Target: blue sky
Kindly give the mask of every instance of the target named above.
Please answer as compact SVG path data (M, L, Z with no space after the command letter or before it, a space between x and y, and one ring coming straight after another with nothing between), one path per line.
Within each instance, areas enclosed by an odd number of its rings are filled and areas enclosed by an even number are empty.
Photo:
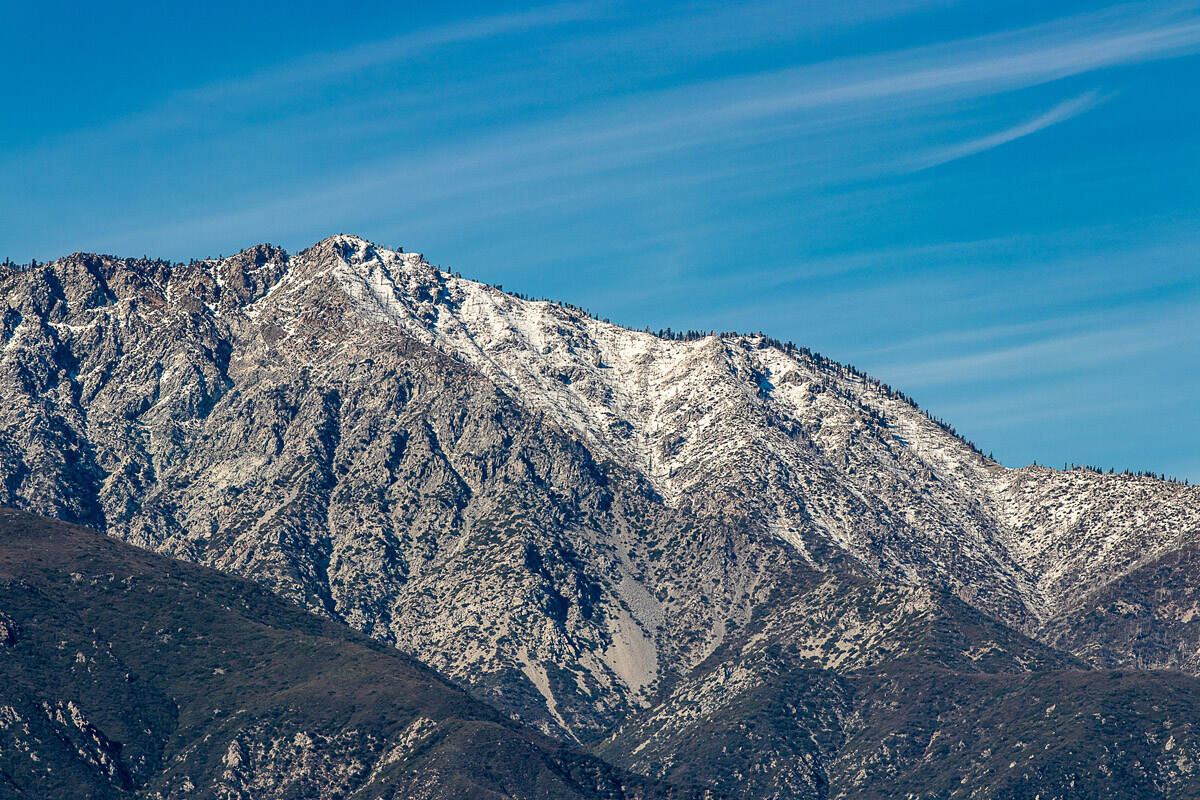
M633 327L762 330L858 366L902 389L1009 465L1072 461L1200 476L1200 4L986 3L933 0L642 4L585 0L553 5L359 3L349 10L304 1L274 8L247 4L0 2L0 257L47 260L77 250L183 259L231 252L264 240L296 250L337 231L421 251L433 262L514 290L566 299Z

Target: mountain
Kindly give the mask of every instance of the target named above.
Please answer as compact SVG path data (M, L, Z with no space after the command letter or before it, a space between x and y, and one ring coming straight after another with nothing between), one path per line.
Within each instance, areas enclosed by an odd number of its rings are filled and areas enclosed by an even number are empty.
M806 350L757 336L664 337L614 326L569 305L524 299L438 269L419 257L343 234L292 256L265 244L227 258L180 264L80 254L1 277L0 502L96 528L124 541L243 576L414 656L510 715L648 775L698 781L744 798L883 796L903 784L920 797L1002 797L1044 783L1043 797L1087 797L1137 786L1184 798L1194 759L1189 731L1159 736L1191 700L1200 642L1187 566L1200 536L1200 489L1147 477L999 466L888 386ZM1119 730L1139 740L1122 745L1094 721L1127 689L1159 706ZM946 791L922 793L934 757ZM974 717L995 703L1005 710L984 729ZM1050 700L1043 706L1019 706L1027 695ZM1048 706L1073 709L1069 724Z
M0 511L0 678L0 796L38 798L513 798L662 798L685 796L631 776L515 724L397 651L304 611L249 582L133 548L83 528L7 509Z

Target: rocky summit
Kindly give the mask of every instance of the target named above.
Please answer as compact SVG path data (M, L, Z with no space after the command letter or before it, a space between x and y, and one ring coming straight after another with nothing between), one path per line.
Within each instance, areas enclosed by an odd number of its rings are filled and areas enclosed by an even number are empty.
M0 271L0 503L98 530L130 544L251 579L281 596L414 657L513 719L649 778L738 798L987 798L1194 797L1200 794L1200 741L1193 723L1200 694L1200 604L1194 579L1200 536L1200 489L1151 477L1035 467L1004 469L888 385L812 352L759 335L657 335L612 325L568 304L525 299L439 269L420 257L341 234L294 255L264 244L229 257L182 264L78 254L45 265Z

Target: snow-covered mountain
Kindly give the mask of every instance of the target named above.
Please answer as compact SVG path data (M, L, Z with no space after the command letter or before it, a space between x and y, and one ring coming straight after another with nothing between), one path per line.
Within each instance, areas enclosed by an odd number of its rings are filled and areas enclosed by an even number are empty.
M916 769L910 754L854 738L870 725L851 676L874 675L871 699L908 691L914 660L957 675L1021 675L1115 665L1200 671L1200 621L1181 564L1200 539L1200 489L1148 478L1035 468L1011 470L990 461L885 385L813 353L752 335L669 339L608 324L565 304L526 300L437 269L416 254L391 251L352 236L334 236L294 256L263 245L228 258L175 265L78 254L31 270L1 274L0 502L91 525L126 541L244 575L419 657L516 717L652 775L703 782L745 797L834 796L832 778L866 797L870 788L846 778L870 763L896 771ZM749 697L784 710L756 732L744 728Z

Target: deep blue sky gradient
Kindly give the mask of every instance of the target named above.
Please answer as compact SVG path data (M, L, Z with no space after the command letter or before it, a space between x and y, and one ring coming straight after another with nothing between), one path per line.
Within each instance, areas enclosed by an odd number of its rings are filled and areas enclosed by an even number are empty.
M566 299L633 327L762 330L862 368L902 389L1009 465L1074 461L1200 477L1200 11L1196 3L1119 5L908 0L880 2L621 3L602 0L524 7L491 4L323 3L12 3L0 1L0 257L47 260L77 250L183 259L232 252L262 240L297 249L342 231L424 252L434 263L522 292Z

